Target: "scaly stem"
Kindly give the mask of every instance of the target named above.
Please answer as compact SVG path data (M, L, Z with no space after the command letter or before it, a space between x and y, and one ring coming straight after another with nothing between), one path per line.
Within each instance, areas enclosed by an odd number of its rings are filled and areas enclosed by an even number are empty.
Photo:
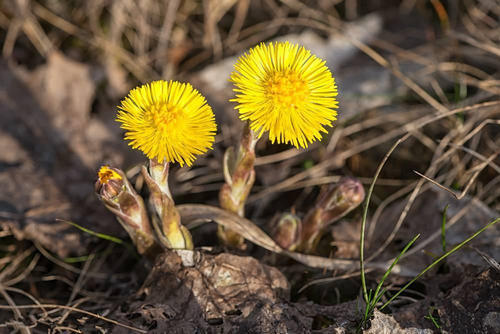
M244 218L244 208L246 200L254 183L255 179L254 163L255 161L255 146L257 139L254 134L250 129L248 123L246 123L243 132L237 154L235 156L233 147L228 148L225 154L223 163L225 182L219 193L219 199L221 207L226 210L237 214ZM227 246L234 247L240 249L245 249L246 247L243 237L237 233L220 225L219 224L217 234L221 242Z
M143 166L142 173L150 191L150 204L154 211L153 222L154 225L161 225L161 233L164 234L159 236L159 240L168 248L173 249L193 249L193 245L192 238L188 230L181 224L180 217L173 200L168 186L169 164L168 162L159 163L154 160L149 160L149 170Z

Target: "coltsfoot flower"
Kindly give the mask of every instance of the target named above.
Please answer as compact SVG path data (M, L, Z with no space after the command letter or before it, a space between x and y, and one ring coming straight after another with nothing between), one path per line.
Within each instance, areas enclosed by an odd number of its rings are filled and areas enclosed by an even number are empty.
M158 163L178 161L181 166L185 164L191 166L196 154L202 154L212 147L216 130L216 125L214 115L210 106L206 103L206 99L188 83L181 83L174 81L167 81L160 80L133 89L125 99L121 101L116 121L122 123L120 127L126 130L125 139L130 141L129 144L132 148L141 150L148 158L160 162Z
M240 57L231 76L231 80L235 85L236 98L231 101L237 102L237 107L241 120L250 120L250 128L260 136L268 130L271 142L290 143L297 147L306 148L311 142L321 139L321 133L327 133L326 126L331 126L337 115L336 109L338 105L336 98L337 90L333 76L322 60L303 47L285 42L276 42L267 44L263 43L253 48L246 54Z

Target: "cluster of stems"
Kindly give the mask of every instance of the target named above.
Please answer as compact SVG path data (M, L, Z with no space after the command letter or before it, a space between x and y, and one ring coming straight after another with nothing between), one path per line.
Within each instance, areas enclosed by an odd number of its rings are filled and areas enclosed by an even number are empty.
M190 232L183 226L168 186L169 163L160 163L150 159L148 169L144 165L141 171L149 190L149 215L143 200L134 189L123 172L116 168L102 167L96 185L96 192L101 200L110 211L114 213L120 223L130 236L140 254L153 256L159 249L159 245L172 249L194 249ZM294 213L286 213L281 216L276 224L273 236L276 242L284 249L309 253L315 252L317 244L329 225L336 221L358 206L364 199L365 194L362 185L355 179L345 177L337 183L323 187L314 205L302 219ZM247 125L245 127L237 154L230 147L226 152L224 159L224 174L226 182L220 190L219 199L222 208L243 217L245 203L255 179L254 167L256 138ZM219 225L218 238L227 246L244 250L246 246L243 236L232 230Z
M302 220L294 213L286 213L282 215L276 224L273 236L276 242L284 249L309 253L315 252L317 244L330 224L338 220L355 208L364 200L364 189L360 182L353 178L345 177L335 184L324 186L319 195L313 208L309 210ZM255 180L255 172L254 168L256 136L250 129L246 122L236 155L233 147L228 148L225 154L223 163L225 183L218 194L221 207L226 210L237 214L243 218L245 203ZM220 241L227 246L240 249L245 249L244 237L235 232L220 225L218 225L218 236Z
M181 224L180 216L176 208L168 186L169 162L160 163L150 159L148 168L142 166L142 174L149 189L150 194L149 199L149 215L143 200L131 185L123 171L116 168L102 167L95 188L97 194L108 210L115 214L118 220L129 235L140 254L154 257L159 250L161 245L170 249L193 249L192 237L186 227Z
M330 225L344 216L359 205L364 199L365 195L364 188L358 180L349 177L345 177L335 184L327 185L322 188L314 206L306 214L303 219L292 213L285 213L279 219L274 232L274 240L283 248L292 251L298 251L306 253L314 253L317 245L322 236Z
M99 179L96 184L96 192L107 208L114 213L131 238L140 254L151 254L158 250L158 244L170 249L194 249L190 232L181 223L180 216L171 195L168 184L169 162L159 163L155 160L150 160L147 169L144 165L141 171L149 190L149 215L143 200L136 192L122 171L115 168L103 167L99 173ZM294 213L284 213L276 224L273 236L277 243L284 249L309 253L315 252L318 243L330 224L336 221L358 206L364 199L365 194L362 185L356 179L345 177L335 184L327 185L322 188L313 208L310 209L302 219ZM246 123L237 153L231 146L225 153L223 163L225 182L219 193L219 200L222 208L243 217L245 213L245 203L255 180L255 146L258 139ZM220 241L227 246L243 250L247 247L243 236L232 230L219 225L217 233Z

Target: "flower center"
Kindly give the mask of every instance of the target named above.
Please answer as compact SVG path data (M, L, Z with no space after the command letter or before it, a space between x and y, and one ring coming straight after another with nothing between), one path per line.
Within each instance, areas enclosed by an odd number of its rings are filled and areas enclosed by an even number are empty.
M284 71L272 74L266 81L265 84L266 92L269 98L271 98L274 103L280 107L289 108L297 108L303 104L309 95L309 89L305 81L298 76L294 71Z
M177 121L181 112L181 109L171 104L163 103L158 103L160 104L155 104L150 107L150 116L153 123L155 127L164 130L167 126L169 127L175 124Z

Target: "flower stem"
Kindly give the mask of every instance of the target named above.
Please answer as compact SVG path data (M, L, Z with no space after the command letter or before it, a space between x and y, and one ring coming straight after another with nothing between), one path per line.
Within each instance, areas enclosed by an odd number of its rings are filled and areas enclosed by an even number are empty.
M136 192L128 180L124 172L119 169L103 166L99 172L99 178L95 185L95 189L96 193L107 209L113 213L122 226L127 232L135 245L139 254L153 257L158 249L153 232L150 226L146 208L142 198Z
M258 139L250 129L248 123L246 123L242 135L237 155L235 155L233 147L228 148L225 154L223 163L225 182L219 193L219 199L221 207L226 210L237 214L244 218L244 208L246 200L254 183L255 179L254 162L255 164L255 145ZM219 224L217 234L221 242L227 246L245 250L246 246L243 237L237 233L220 225Z
M192 238L187 228L182 225L180 220L180 216L176 208L168 186L169 164L168 162L159 163L154 160L149 160L149 170L143 166L142 173L150 191L150 204L155 214L153 218L153 224L161 225L161 229L156 229L157 233L161 233L159 239L167 248L174 249L193 249L193 245Z

